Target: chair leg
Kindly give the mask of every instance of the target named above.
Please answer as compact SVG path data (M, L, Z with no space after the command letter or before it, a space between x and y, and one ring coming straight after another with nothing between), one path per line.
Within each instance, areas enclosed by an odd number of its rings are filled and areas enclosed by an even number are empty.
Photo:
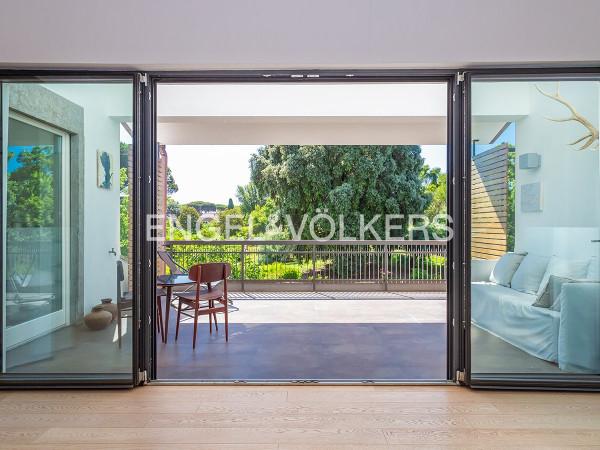
M193 349L195 349L196 343L197 330L198 318L198 306L199 308L198 302L195 302L194 308L195 312L194 317L194 323L193 342Z
M225 323L225 332L226 342L228 342L228 313L227 300L225 303L224 319Z
M157 310L157 328L160 334L164 341L163 321L162 310L161 300L161 296L157 296L156 300Z
M218 331L217 318L217 317L216 313L213 313L214 322L215 326L215 330Z
M120 308L118 308L117 326L118 338L118 345L120 349L122 345L122 335L121 337L122 331L122 325L121 320L122 322L122 317Z
M209 333L212 334L212 322L213 314L209 314ZM209 309L211 306L210 301L209 303Z
M176 334L175 339L177 342L179 329L180 324L181 308L182 301L179 298L178 303L177 324L176 325Z

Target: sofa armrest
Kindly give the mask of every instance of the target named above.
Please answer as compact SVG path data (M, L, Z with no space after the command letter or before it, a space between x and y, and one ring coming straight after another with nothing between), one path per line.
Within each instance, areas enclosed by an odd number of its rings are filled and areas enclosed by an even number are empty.
M600 374L600 283L586 282L564 283L561 293L561 304L558 349L558 361L560 369L573 372Z
M471 282L476 282L489 281L492 271L494 267L497 262L497 260L472 259L471 264Z

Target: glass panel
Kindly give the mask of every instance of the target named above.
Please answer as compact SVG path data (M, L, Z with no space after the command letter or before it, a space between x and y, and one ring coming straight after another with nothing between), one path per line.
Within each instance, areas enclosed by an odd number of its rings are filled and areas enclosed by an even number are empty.
M62 175L64 168L63 135L59 132L52 132L42 126L21 118L9 118L7 169L7 256L5 269L7 273L6 320L7 331L18 325L59 312L61 322L65 321L63 270L63 215L66 209L62 201L66 187ZM18 340L11 336L7 345L11 346Z
M600 166L598 148L600 85L596 80L474 81L472 85L471 248L472 265L471 306L471 357L473 378L494 375L545 375L600 374L600 281L598 265L600 246Z
M103 374L113 377L130 379L132 374L132 313L131 238L129 192L131 170L132 83L123 81L107 83L28 83L6 82L2 86L3 149L2 153L3 211L3 353L2 374L70 375Z

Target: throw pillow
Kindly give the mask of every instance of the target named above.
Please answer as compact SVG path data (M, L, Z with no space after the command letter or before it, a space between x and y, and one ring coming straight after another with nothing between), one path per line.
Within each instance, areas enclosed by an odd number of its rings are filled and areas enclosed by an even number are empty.
M564 283L575 282L576 280L564 277L559 277L554 275L550 275L549 279L542 293L538 297L532 306L544 308L549 308L560 312L560 301L559 297Z
M540 285L537 295L540 296L545 289L551 275L575 279L583 279L587 278L588 270L590 263L590 259L574 260L570 260L562 258L556 256L552 256Z
M502 256L495 265L490 275L490 281L494 283L508 287L510 286L510 282L515 272L518 268L525 255L524 253L514 253L510 252Z
M550 259L549 257L527 254L514 274L509 286L515 290L526 293L537 294L548 265Z

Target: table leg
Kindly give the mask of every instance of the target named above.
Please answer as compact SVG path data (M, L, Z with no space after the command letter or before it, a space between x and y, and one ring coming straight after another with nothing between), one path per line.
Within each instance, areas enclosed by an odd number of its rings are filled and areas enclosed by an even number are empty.
M171 303L172 287L167 285L166 290L166 299L165 318L165 322L163 327L164 333L164 337L163 342L167 344L168 332L169 323L170 309Z

